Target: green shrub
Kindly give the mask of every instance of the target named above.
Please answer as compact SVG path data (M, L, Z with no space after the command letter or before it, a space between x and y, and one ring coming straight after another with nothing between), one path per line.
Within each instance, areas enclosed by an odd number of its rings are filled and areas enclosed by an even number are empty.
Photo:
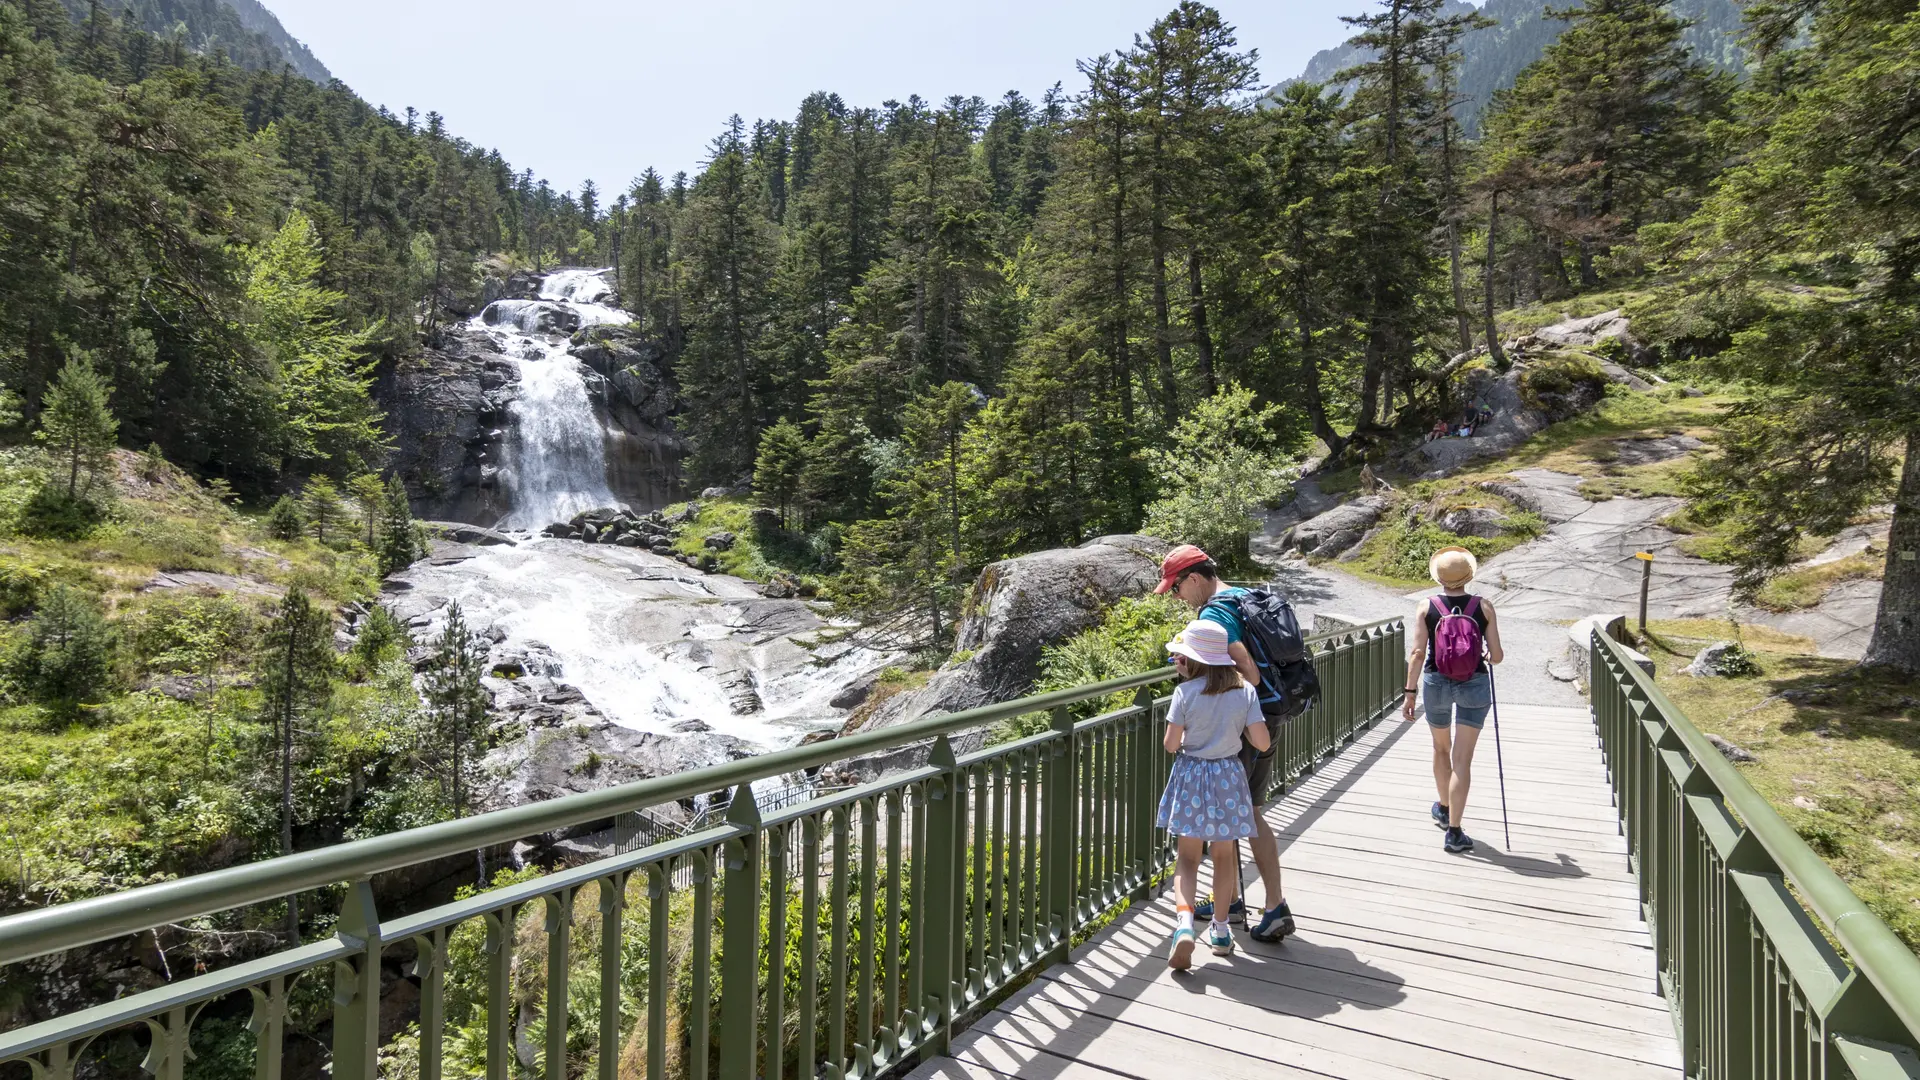
M1522 398L1530 408L1551 410L1550 398L1564 397L1584 387L1599 396L1611 383L1594 358L1584 353L1569 351L1559 351L1546 354L1531 361L1521 378Z
M1109 608L1099 625L1043 651L1037 692L1048 692L1131 675L1166 667L1169 659L1164 647L1194 616L1190 608L1169 595L1124 598ZM994 732L990 741L1003 742L1037 733L1047 727L1050 719L1042 713L1009 720ZM1084 718L1130 705L1133 693L1123 693L1073 706L1074 715Z
M1282 446L1273 433L1284 426L1279 407L1259 407L1252 392L1230 385L1213 397L1201 400L1174 430L1166 446L1150 449L1146 455L1164 496L1148 506L1143 531L1167 540L1199 545L1227 567L1243 564L1249 558L1248 538L1258 526L1257 511L1282 499L1291 491L1290 446Z
M292 496L283 496L273 506L265 517L265 525L270 535L277 539L289 541L299 539L305 532L305 519L299 504Z
M19 521L19 530L26 535L54 539L76 540L88 536L105 517L104 507L89 497L69 495L61 486L49 483L38 488L23 508Z
M113 635L94 599L63 584L50 589L26 628L25 639L11 658L10 675L31 699L48 707L58 716L70 719L84 705L102 702L111 688L114 645Z

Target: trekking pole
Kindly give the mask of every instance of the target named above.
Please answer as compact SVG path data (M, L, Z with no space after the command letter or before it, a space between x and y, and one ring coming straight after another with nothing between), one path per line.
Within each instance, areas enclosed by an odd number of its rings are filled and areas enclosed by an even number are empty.
M1499 733L1497 689L1493 673L1493 664L1489 661L1488 666L1490 699L1496 747L1496 762L1501 796L1503 828L1507 850L1510 854L1512 848L1510 826L1508 819L1507 800L1504 784L1504 770Z

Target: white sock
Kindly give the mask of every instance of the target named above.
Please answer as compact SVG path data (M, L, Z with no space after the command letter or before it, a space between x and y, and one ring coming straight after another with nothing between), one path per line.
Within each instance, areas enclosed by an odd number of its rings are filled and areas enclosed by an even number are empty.
M1224 935L1230 933L1228 923L1222 920L1216 918L1212 922L1211 926L1212 932L1216 935Z
M1178 911L1178 928L1192 931L1194 928L1195 919L1193 911L1188 908L1183 908Z

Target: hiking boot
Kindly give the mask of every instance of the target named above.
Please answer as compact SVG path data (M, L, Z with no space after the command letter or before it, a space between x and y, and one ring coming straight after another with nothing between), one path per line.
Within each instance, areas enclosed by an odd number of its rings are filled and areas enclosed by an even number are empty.
M1227 922L1236 924L1245 925L1246 921L1246 906L1243 898L1237 898L1229 905ZM1194 912L1197 920L1212 920L1214 910L1214 901L1211 897L1197 905Z
M1474 846L1473 840L1465 834L1461 828L1449 828L1443 842L1443 850L1449 853L1461 853L1473 850Z
M1257 924L1251 928L1250 933L1254 940L1264 943L1279 943L1287 936L1296 932L1295 922L1288 904L1283 900L1277 906L1267 909Z
M1437 827L1444 829L1450 828L1450 819L1448 807L1436 802L1432 804L1431 815Z
M1207 938L1207 943L1215 956L1230 956L1234 950L1234 942L1231 932L1224 925L1216 924L1211 926Z
M1191 957L1197 942L1195 932L1189 927L1178 927L1172 935L1168 964L1170 970L1183 971L1191 968Z

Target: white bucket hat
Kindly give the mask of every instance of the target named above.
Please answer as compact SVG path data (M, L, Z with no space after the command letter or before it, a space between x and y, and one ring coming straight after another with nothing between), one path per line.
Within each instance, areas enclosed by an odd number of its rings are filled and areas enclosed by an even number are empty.
M1232 666L1236 663L1229 652L1229 642L1225 627L1210 620L1193 620L1165 647L1169 652L1203 664L1214 666Z

